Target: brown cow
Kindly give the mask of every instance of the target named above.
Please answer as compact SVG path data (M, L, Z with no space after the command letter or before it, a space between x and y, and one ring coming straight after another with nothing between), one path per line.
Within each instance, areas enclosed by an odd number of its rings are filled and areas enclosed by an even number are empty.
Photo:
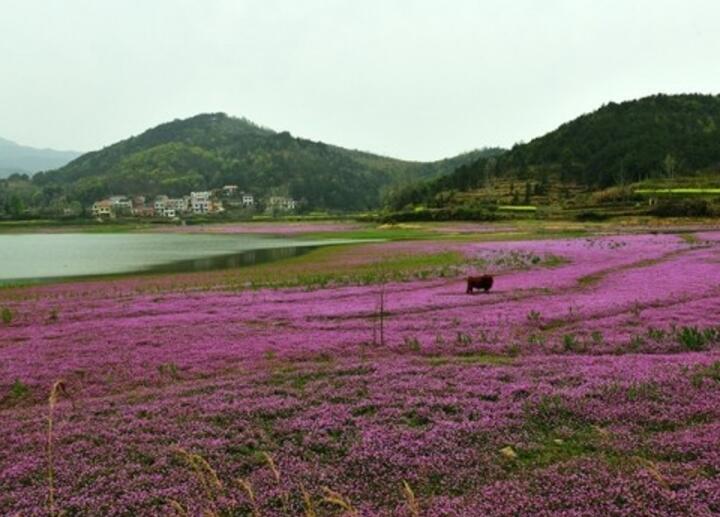
M492 275L483 275L479 276L469 276L467 279L467 287L466 294L472 294L475 289L481 289L487 292L492 288L493 282L494 280Z

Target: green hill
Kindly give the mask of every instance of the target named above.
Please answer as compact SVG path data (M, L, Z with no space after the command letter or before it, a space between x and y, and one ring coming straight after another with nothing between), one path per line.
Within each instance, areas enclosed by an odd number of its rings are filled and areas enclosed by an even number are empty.
M448 199L468 199L452 193L478 191L486 196L500 185L505 202L510 194L527 202L537 195L544 196L550 191L565 192L572 190L593 191L636 183L686 184L701 175L704 182L720 182L720 96L690 94L686 95L658 95L621 103L610 103L591 113L583 115L551 132L524 144L518 144L502 156L484 157L459 167L452 174L399 189L387 198L389 206L397 209L408 205L421 203L441 205ZM531 191L525 196L526 183Z
M451 172L460 165L474 160L483 155L484 151L476 151L451 159L431 163L409 162L352 150L296 137L287 132L277 132L257 125L245 119L233 118L220 112L169 122L95 152L85 154L60 169L35 175L32 183L42 189L59 189L66 198L86 204L110 194L181 195L192 191L216 188L226 184L236 184L242 189L261 197L276 193L290 196L302 201L305 209L360 210L377 207L384 190L407 182L433 178Z

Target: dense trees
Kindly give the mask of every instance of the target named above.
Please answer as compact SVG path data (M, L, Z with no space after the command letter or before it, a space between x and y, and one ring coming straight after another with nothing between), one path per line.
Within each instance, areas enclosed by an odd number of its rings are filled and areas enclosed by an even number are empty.
M458 165L472 161L483 155L480 151L468 153L454 158L430 163L406 162L293 137L289 132L278 133L247 121L218 113L200 115L184 120L176 120L151 129L142 134L117 143L99 151L86 154L60 169L35 175L32 183L34 187L59 189L57 196L86 204L110 194L179 195L195 190L218 188L225 184L235 184L259 197L280 191L302 201L307 209L360 210L378 207L382 192L401 184L452 172Z
M675 178L700 170L720 168L720 96L702 95L657 95L633 101L607 104L595 112L584 115L529 143L517 145L505 154L493 158L483 157L474 162L460 167L450 175L394 192L387 200L390 207L399 208L414 203L432 203L439 192L450 190L466 190L486 186L489 176L488 169L492 170L492 175L517 179L520 183L530 179L539 183L541 191L548 188L550 172L562 183L570 182L583 185L589 188L603 188L615 185L623 185L654 178Z
M514 146L511 150L487 149L432 163L407 162L294 137L286 132L279 133L224 114L206 114L167 123L103 149L82 156L58 170L36 174L32 179L16 177L0 182L0 215L15 214L33 206L47 212L88 204L109 194L179 195L194 190L216 188L233 183L261 198L279 190L301 201L306 209L359 210L377 207L383 197L388 207L399 211L415 203L438 209L463 199L461 192L482 187L490 191L498 181L512 182L512 201L518 204L551 191L559 180L561 190L573 184L593 189L627 185L651 178L677 179L699 170L720 169L720 96L698 95L657 95L634 101L607 104L594 112L582 116L535 140Z

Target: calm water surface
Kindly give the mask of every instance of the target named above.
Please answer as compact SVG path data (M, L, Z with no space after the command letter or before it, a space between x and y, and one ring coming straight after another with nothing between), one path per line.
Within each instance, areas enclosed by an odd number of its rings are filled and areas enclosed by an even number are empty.
M356 242L336 239L320 240L307 240L247 235L155 234L20 234L0 235L0 282L5 284L29 281L40 281L65 278L143 272L183 272L230 268L261 263L299 255L319 246Z

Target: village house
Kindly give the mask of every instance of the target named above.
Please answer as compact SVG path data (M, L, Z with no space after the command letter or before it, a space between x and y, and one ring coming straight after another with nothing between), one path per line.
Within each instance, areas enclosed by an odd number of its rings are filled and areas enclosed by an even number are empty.
M143 205L137 207L133 209L133 215L137 217L155 217L155 210L153 206L149 205Z
M248 208L250 208L254 206L254 196L250 194L244 193L243 193L241 197L242 199L242 203L243 207Z
M125 215L132 215L132 201L125 196L111 196L104 200L109 203L111 215L106 213L105 203L102 205L98 206L98 211L102 212L102 216L112 215L110 216Z
M111 202L113 210L117 213L120 212L126 212L131 213L133 207L132 202L127 196L111 196L107 199Z
M167 202L169 198L168 196L164 195L159 195L155 197L154 205L153 205L156 213L159 213L163 211L166 207Z
M155 216L169 218L175 218L183 214L212 214L225 211L222 202L218 200L216 196L220 191L214 193L209 191L193 192L189 195L171 199L168 195L159 195L149 204L145 196L135 196L131 198L127 196L114 196L95 202L89 209L94 217L114 217L118 215L130 215L138 217L151 217ZM255 201L250 195L245 202L251 206Z
M92 214L95 217L114 217L113 207L112 203L109 199L105 199L94 203L91 208Z
M291 211L295 210L297 206L297 202L290 198L283 196L271 196L268 200L266 210L271 211L277 210L284 211Z
M211 204L210 213L220 213L224 211L225 210L222 201L213 199L212 201L211 199Z
M134 196L132 199L132 204L133 210L140 209L145 207L146 200L145 196Z
M227 197L231 197L235 196L238 192L238 186L236 185L226 185L222 187L222 194Z
M168 198L165 204L166 208L172 209L179 213L183 213L188 211L190 198L186 196L181 198Z
M211 199L211 193L206 191L201 192L191 192L190 196L191 198L191 209L193 213L198 214L205 214L209 213L212 204Z
M153 207L154 209L154 215L168 218L172 218L176 217L177 213L172 201L168 196L164 195L160 195L155 198Z
M146 206L146 200L145 196L135 196L132 200L132 215L139 217L150 217L154 216L154 206Z
M212 192L206 191L199 192L191 192L190 197L190 205L189 209L195 214L206 214L222 212L224 209L222 204L223 203L213 198Z

